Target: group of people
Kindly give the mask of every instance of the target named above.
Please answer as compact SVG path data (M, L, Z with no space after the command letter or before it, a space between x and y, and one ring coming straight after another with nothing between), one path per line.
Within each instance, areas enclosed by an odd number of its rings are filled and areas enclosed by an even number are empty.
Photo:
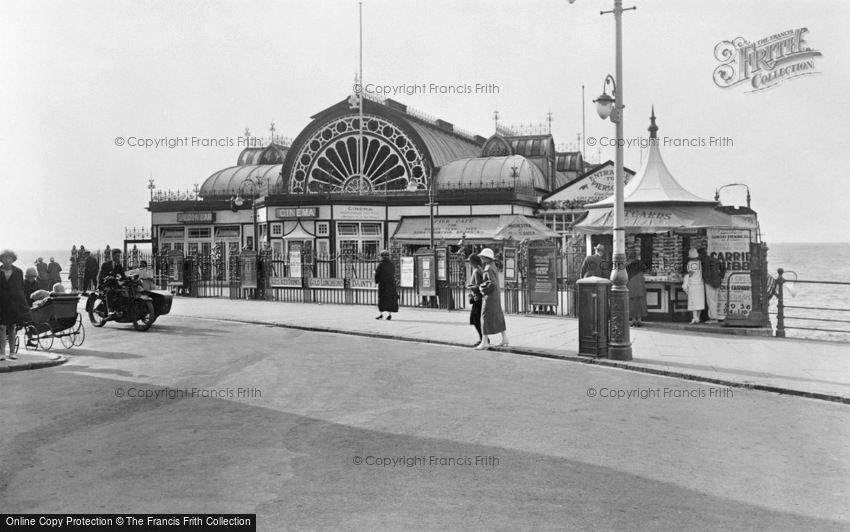
M688 309L692 314L691 324L700 324L702 311L707 311L707 323L711 324L718 323L717 293L721 286L726 273L725 263L708 254L705 248L690 248L682 286L688 297ZM628 277L629 303L629 316L632 326L640 327L648 312L646 300L646 290L644 274L648 266L638 258L636 251L632 249L628 253L628 262L626 266ZM594 254L587 257L581 267L581 277L595 276L610 279L611 263L605 258L605 245L599 244L594 247Z
M470 255L467 260L473 269L467 286L471 305L470 324L474 326L479 336L479 340L475 345L476 350L487 350L491 345L488 335L501 334L500 343L494 347L507 347L509 343L506 333L506 327L504 314L501 304L501 291L499 281L499 272L495 264L494 252L489 248L485 248L477 254Z
M99 271L100 267L96 258L87 250L82 245L75 255L72 255L70 261L69 276L71 284L72 290L86 292L96 288ZM82 268L82 276L79 269Z
M495 256L492 249L486 247L477 254L472 254L466 259L473 269L467 287L469 291L469 300L471 304L470 324L474 326L479 337L474 347L479 350L488 349L491 345L489 335L501 334L500 344L494 344L497 347L509 345L506 329L504 314L501 304L501 294L498 269L495 264ZM378 302L379 314L376 319L391 320L393 312L399 312L399 297L395 280L395 267L391 260L389 250L380 252L381 260L375 271L375 282L378 286Z
M688 261L685 270L682 288L688 294L688 309L692 314L691 324L699 324L703 310L707 309L708 319L706 323L712 324L718 322L717 296L718 290L721 286L726 273L725 264L713 256L708 255L705 248L696 249L690 247Z

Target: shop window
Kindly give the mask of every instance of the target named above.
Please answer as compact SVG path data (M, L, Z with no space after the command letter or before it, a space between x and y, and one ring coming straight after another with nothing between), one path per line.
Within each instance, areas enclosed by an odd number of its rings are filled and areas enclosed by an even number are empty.
M374 240L371 240L362 242L363 246L363 253L370 256L377 256L379 252L379 242Z
M653 235L644 234L640 236L640 260L644 267L648 269L653 268L653 250L654 240Z
M239 238L240 234L238 227L221 227L215 229L215 235L216 239L235 238Z
M160 232L161 238L174 239L183 239L185 233L183 227L179 228L162 228Z
M358 236L358 224L354 223L339 223L337 228L339 237L352 236Z
M340 244L339 250L341 254L347 255L356 254L358 251L358 240L340 240L339 244Z
M197 242L190 242L188 245L188 253L192 255L197 254L199 250Z
M188 238L192 239L196 239L211 238L211 228L205 228L190 227L188 230Z
M381 228L381 224L373 223L362 223L362 236L380 236L382 233Z

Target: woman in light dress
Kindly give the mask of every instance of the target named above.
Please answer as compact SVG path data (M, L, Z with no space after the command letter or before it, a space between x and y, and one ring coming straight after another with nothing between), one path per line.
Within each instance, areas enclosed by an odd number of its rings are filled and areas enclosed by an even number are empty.
M698 253L695 248L690 248L689 253L689 260L686 267L685 276L683 282L683 290L688 294L688 310L692 312L692 317L691 324L698 324L700 321L700 315L705 306L705 290L701 266Z

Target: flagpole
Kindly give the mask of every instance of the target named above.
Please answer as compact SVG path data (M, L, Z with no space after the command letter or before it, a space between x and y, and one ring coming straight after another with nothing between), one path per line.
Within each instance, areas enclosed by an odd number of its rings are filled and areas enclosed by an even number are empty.
M359 129L357 147L357 161L358 183L358 194L362 194L362 187L364 178L362 169L363 165L362 156L363 128L363 38L362 13L362 2L359 2L359 81L361 89L359 96L359 121L358 119Z

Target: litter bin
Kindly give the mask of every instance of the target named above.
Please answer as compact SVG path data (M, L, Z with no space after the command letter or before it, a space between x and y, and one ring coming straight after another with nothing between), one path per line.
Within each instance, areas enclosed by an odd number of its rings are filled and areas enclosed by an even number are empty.
M609 311L608 304L611 281L600 277L589 277L576 281L578 296L579 343L579 355L599 358L608 356L608 345Z

